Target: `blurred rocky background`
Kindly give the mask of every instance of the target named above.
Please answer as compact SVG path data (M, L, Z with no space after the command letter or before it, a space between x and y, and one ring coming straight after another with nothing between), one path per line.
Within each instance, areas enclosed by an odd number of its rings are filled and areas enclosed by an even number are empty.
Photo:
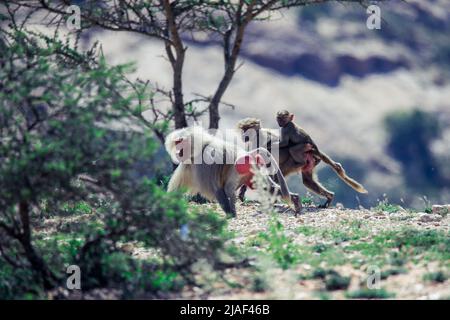
M446 0L410 0L406 1L392 1L381 5L381 30L370 30L365 26L368 15L362 6L332 3L286 11L272 16L270 21L254 22L247 32L241 60L242 64L223 100L236 106L235 108L221 107L221 129L233 128L239 119L250 116L261 118L266 127L277 128L274 116L277 110L287 108L296 115L297 122L311 134L321 149L343 164L349 174L363 183L369 191L368 196L360 196L340 181L330 169L322 165L319 171L319 176L324 185L336 192L336 201L347 207L373 206L383 198L406 207L424 208L433 203L450 202L450 2ZM162 88L170 88L171 81L170 64L163 58L164 50L162 43L126 33L98 31L91 33L85 38L87 44L99 39L109 60L113 63L134 61L137 67L136 76L159 83ZM194 41L190 40L185 64L184 85L186 94L211 96L223 72L222 50L217 43L218 39L194 35ZM294 190L305 193L298 177L289 177L290 185Z

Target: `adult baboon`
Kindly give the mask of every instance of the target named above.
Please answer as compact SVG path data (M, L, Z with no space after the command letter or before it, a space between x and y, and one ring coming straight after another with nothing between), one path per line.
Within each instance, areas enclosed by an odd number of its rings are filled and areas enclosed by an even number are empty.
M279 185L268 177L270 192L279 192L284 200L291 201L295 204L296 213L300 213L301 207L298 195L290 193L285 180L276 162L268 151L262 148L247 152L240 146L225 141L208 133L202 127L192 127L176 130L167 136L165 144L166 149L174 162L179 164L169 181L168 192L185 188L192 194L200 194L210 200L216 200L227 214L236 215L235 203L236 199L236 189L243 185L252 187L251 182L254 172L263 164L270 164L277 178Z

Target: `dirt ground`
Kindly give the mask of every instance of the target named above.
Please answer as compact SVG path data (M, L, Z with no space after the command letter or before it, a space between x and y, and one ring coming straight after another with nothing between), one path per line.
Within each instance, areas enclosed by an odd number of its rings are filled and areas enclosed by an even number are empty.
M251 267L228 269L223 279L217 278L208 270L204 270L203 287L188 287L178 298L209 299L332 299L365 298L424 299L450 299L450 281L448 277L450 269L449 248L450 217L403 210L393 213L374 210L326 209L307 208L301 216L295 217L290 210L280 207L275 217L282 225L282 232L289 243L293 244L295 250L300 251L297 260L286 268L282 268L271 259L270 240L265 243L257 243L262 233L266 233L272 216L260 212L258 204L239 204L237 217L229 220L229 230L234 233L233 243L256 257L251 263ZM337 289L326 285L327 277L310 277L317 270L333 270L341 276L351 280L346 288ZM381 274L376 287L368 288L368 276L372 275L376 278L378 270ZM393 234L398 236L399 246L391 245L390 238ZM221 211L213 203L212 208ZM435 239L436 233L442 236ZM380 243L374 244L375 238ZM445 278L438 276L444 274Z
M256 202L237 203L237 217L228 219L228 231L232 234L229 242L246 261L242 264L224 270L223 274L213 271L209 265L198 263L195 268L197 286L187 285L178 293L162 293L155 298L161 299L377 299L450 299L450 215L429 214L401 209L394 213L377 209L366 209L356 210L340 208L318 209L314 207L305 207L302 215L296 217L290 209L280 204L272 215L261 211L261 206ZM45 237L69 224L86 221L90 214L46 219L38 233ZM105 289L67 298L104 299L118 299L121 293ZM127 242L122 248L137 259L144 259L153 253ZM201 204L218 212L224 214L217 204Z

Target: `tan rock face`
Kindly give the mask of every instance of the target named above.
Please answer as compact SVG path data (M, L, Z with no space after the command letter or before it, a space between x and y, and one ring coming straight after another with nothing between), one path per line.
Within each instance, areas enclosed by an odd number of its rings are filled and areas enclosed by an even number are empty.
M434 205L432 206L432 210L433 214L438 214L442 216L443 216L447 215L450 211L450 204L446 204L448 205Z

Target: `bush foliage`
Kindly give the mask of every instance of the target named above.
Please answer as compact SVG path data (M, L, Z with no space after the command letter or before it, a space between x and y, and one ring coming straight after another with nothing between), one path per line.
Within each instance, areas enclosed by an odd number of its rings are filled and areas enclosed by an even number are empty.
M2 191L0 197L0 298L39 297L48 291L66 285L66 266L74 264L81 267L83 289L112 286L132 295L140 289L152 292L177 288L181 280L189 278L189 267L201 258L213 263L223 245L223 231L225 222L213 213L188 210L187 204L179 194L168 194L137 169L137 164L150 160L155 163L154 151L157 145L150 129L145 124L140 116L146 96L150 94L138 86L130 86L124 75L131 69L129 65L109 66L95 47L82 53L73 45L42 35L16 29L0 31L0 187ZM74 228L69 223L61 234L42 237L38 231L45 216L59 217L85 215L92 217ZM120 250L120 244L132 242L153 253L153 259L136 259Z

